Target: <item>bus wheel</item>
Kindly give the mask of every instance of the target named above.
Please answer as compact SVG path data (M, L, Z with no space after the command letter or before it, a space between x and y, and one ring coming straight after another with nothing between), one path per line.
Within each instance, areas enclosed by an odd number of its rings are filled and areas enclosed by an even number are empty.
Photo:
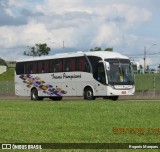
M114 101L118 100L119 96L111 96L110 99Z
M84 100L95 100L95 97L93 96L93 92L91 88L86 88L84 91Z
M31 100L39 100L38 93L39 92L35 89L32 89L31 94Z
M50 97L50 99L54 101L58 101L62 100L62 97Z
M108 98L110 97L107 96L103 97L103 99L110 99Z

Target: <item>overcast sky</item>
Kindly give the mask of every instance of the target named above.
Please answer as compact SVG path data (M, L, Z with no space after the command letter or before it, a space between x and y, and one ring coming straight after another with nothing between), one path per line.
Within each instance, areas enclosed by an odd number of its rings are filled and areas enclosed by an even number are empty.
M14 60L22 57L24 51L28 50L28 46L33 46L37 43L47 43L52 50L51 54L57 53L57 51L62 52L71 50L80 51L87 51L97 46L102 48L113 47L113 50L128 56L137 61L143 64L144 47L146 47L147 53L147 63L151 66L158 66L160 63L160 0L0 0L0 57L9 60ZM63 40L65 48L64 50L60 49L63 47Z

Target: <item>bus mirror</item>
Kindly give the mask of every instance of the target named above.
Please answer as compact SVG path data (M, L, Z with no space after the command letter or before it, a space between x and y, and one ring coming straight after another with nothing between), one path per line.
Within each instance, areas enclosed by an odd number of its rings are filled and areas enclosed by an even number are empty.
M110 71L110 66L109 62L105 62L105 66L107 71Z

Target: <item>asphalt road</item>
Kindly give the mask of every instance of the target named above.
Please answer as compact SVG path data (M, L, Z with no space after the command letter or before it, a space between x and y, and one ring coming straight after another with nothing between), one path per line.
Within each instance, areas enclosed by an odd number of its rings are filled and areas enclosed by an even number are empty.
M120 95L119 100L160 100L160 96L159 92L158 94L152 92L152 93L145 92L141 93L143 92L139 93L134 94L136 95L128 96L121 96ZM18 96L13 95L15 94L0 94L0 100L3 100L1 99L6 100L30 100L30 97ZM83 97L63 97L62 101L63 100L83 100ZM99 99L103 99L101 98L96 98ZM50 99L45 99L48 100Z

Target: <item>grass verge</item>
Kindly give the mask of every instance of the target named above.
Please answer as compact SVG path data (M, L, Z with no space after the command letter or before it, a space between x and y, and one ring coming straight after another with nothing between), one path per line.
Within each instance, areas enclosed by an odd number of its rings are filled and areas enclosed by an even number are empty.
M0 142L2 143L6 142L35 143L75 143L108 143L117 142L124 143L134 142L132 143L141 142L160 142L160 125L159 116L160 102L156 101L125 101L113 102L100 100L92 101L70 101L52 102L46 101L42 102L24 101L18 101L0 100L0 119L1 123L0 128ZM144 133L137 132L135 128L140 128L144 129Z

